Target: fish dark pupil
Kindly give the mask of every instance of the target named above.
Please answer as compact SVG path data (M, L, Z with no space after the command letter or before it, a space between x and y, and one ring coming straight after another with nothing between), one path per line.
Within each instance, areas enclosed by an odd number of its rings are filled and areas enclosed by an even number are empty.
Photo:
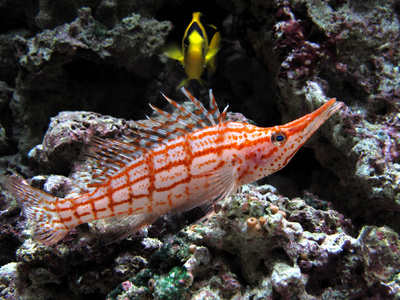
M271 142L277 146L283 146L285 143L287 138L285 133L283 132L276 132L278 133L274 133L271 137Z

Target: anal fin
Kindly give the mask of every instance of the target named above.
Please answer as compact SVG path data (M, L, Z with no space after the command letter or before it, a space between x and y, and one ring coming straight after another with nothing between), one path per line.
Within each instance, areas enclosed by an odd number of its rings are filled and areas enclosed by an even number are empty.
M122 240L132 235L136 232L142 228L151 224L158 219L158 215L150 213L144 213L146 214L134 215L128 215L119 217L115 217L104 219L97 220L89 223L89 227L92 234L99 238L103 244L107 245L108 244Z

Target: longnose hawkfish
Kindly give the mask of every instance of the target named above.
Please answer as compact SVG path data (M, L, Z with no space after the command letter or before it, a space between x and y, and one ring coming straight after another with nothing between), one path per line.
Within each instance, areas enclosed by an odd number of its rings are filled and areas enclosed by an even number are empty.
M204 81L200 78L206 66L208 66L210 72L214 72L216 63L216 55L219 49L220 41L221 37L219 32L215 32L209 45L206 30L200 21L201 13L199 12L195 12L191 22L188 26L184 34L182 42L182 51L178 47L174 45L167 48L165 55L173 59L179 60L183 66L186 74L188 77L182 81L178 87L186 86L190 80L195 79L199 81L204 86Z
M39 189L33 188L16 178L10 176L8 183L12 192L22 205L24 213L32 227L35 239L46 245L54 244L65 237L70 230L80 224L105 219L105 232L108 242L119 240L131 235L143 227L152 223L160 216L169 212L173 214L187 210L200 205L210 205L230 195L243 185L260 179L283 168L299 149L320 126L341 107L342 103L332 99L313 112L284 125L264 128L245 123L226 121L226 108L221 114L210 89L210 102L208 110L183 87L181 90L192 103L192 109L186 108L163 95L167 101L175 107L179 113L171 114L150 105L161 121L150 118L152 125L137 123L140 128L136 133L136 137L126 137L122 140L93 137L83 150L87 163L82 161L81 170L71 174L71 178L76 186L86 187L73 197L60 198L50 195Z

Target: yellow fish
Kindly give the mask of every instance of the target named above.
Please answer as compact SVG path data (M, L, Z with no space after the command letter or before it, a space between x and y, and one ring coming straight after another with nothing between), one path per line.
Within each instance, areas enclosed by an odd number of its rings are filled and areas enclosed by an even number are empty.
M221 37L219 32L216 32L213 37L210 44L209 43L205 28L200 21L201 13L199 12L195 12L191 21L184 34L182 42L182 50L176 45L168 47L165 53L166 56L173 59L179 60L182 64L188 78L182 80L178 87L179 88L187 85L190 80L195 79L199 81L201 85L204 85L204 81L200 77L204 71L205 67L208 66L210 72L215 72L215 61L216 55L219 49L220 41Z

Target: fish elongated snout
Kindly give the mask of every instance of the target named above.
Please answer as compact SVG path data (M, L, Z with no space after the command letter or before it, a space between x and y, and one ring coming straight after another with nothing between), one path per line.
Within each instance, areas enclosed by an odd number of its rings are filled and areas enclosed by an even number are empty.
M334 97L316 110L300 118L279 127L283 130L287 131L289 136L293 136L298 135L300 140L306 141L324 122L336 112L344 105L342 102L338 102Z

